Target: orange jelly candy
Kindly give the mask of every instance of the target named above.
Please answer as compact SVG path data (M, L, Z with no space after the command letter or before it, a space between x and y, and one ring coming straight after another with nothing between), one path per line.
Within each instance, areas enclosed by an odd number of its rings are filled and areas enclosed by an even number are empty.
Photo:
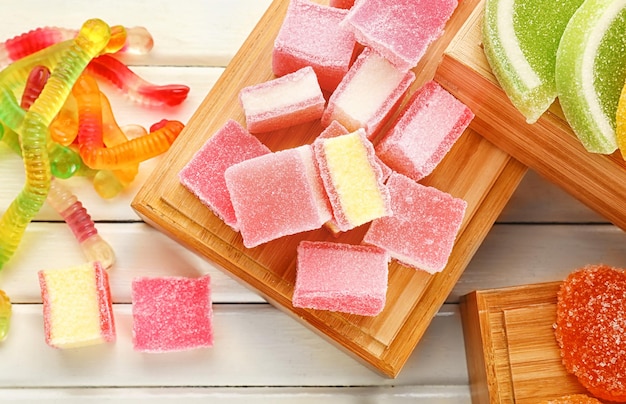
M571 395L568 395L549 400L545 401L539 404L603 404L599 400L584 394L575 394Z
M570 274L563 283L558 293L557 315L555 327L555 335L560 347L562 360L567 371L575 375L583 386L592 394L600 399L616 402L626 402L626 271L603 265L588 265Z

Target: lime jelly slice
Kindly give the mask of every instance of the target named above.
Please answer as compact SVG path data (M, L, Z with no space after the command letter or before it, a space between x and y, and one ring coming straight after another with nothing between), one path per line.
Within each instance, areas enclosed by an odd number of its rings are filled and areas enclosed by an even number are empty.
M626 78L626 0L585 0L572 17L564 32L557 52L556 65L556 75L557 92L565 117L585 148L592 153L610 154L617 149L616 131L616 115L620 94Z
M534 123L553 103L557 95L555 80L555 70L556 54L562 34L570 18L584 0L486 0L483 24L483 41L484 51L491 69L514 106L522 113L528 123Z

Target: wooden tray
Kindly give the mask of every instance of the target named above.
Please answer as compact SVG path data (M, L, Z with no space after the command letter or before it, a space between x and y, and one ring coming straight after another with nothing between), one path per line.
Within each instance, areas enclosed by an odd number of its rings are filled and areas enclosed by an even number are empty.
M626 164L618 151L612 155L593 154L586 151L578 140L565 120L558 101L534 124L527 124L524 118L512 105L492 74L481 45L481 28L484 4L482 0L446 50L435 77L441 84L476 112L473 128L491 142L566 191L622 229L626 229L626 204L622 203L626 191Z
M295 248L301 239L332 239L341 242L359 242L364 232L364 226L334 239L325 229L283 238L252 249L243 248L241 237L227 227L178 182L177 174L204 142L230 118L246 122L236 96L242 87L271 79L271 52L274 40L286 12L288 0L275 0L201 105L169 152L145 183L131 204L143 219L200 255L219 264L230 274L261 294L269 301L384 375L395 378L401 369L520 181L527 168L470 129L465 132L447 157L424 183L434 186L468 202L468 209L448 265L442 273L433 276L392 263L390 267L389 285L386 308L380 315L372 318L321 311L296 309L290 304L295 278ZM445 35L430 47L423 63L415 69L417 79L410 92L432 77L444 50L456 32L476 5L478 0L463 0L449 23ZM272 149L277 150L310 142L322 129L318 122L259 137Z
M561 361L559 349L554 333L553 325L556 318L557 292L561 282L553 282L531 285L473 292L461 298L461 310L472 399L474 404L493 403L536 404L541 401L569 394L584 393L589 394L573 375L568 374Z

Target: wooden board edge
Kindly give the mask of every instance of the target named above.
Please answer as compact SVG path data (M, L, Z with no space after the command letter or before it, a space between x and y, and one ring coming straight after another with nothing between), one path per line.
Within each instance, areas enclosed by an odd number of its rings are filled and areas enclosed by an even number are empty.
M420 340L438 309L445 301L447 295L440 293L442 283L447 282L456 283L479 247L480 243L466 243L459 243L468 246L473 246L471 251L459 255L465 258L452 263L452 268L447 273L435 275L427 290L419 303L420 308L426 306L429 310L422 310L422 316L419 311L414 310L409 317L406 324L391 345L391 349L395 349L395 344L406 344L414 348ZM474 215L488 215L489 223L493 224L516 189L528 168L510 156L508 161L497 180L486 195ZM480 228L474 221L470 221L462 234L458 235L460 240L467 238L483 241L492 226ZM397 376L405 362L393 362L388 357L386 361ZM404 360L408 359L408 355Z

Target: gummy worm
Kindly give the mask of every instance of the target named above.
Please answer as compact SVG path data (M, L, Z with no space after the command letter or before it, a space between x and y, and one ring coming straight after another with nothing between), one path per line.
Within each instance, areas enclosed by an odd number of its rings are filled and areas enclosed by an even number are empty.
M25 229L39 211L46 199L50 189L51 177L50 164L47 148L47 127L61 108L73 85L90 60L103 50L110 38L110 27L101 20L94 19L86 22L65 52L60 55L61 61L54 69L43 90L27 112L20 126L22 153L26 175L26 182L22 190L0 218L0 269L11 258L20 243ZM0 120L6 121L4 108L0 108ZM9 78L11 70L12 64L3 71ZM6 100L0 100L0 106L6 105Z
M49 75L49 68L39 65L34 67L26 81L26 85L23 93L21 102L22 106L18 105L12 93L0 88L4 95L6 114L10 116L10 120L5 121L4 136L3 141L15 152L21 156L22 154L19 138L16 131L26 115L24 109L28 109L34 100L41 91ZM62 146L54 142L48 142L47 146L48 150L52 174L59 178L68 178L75 174L83 164L79 154L70 148Z
M106 268L112 267L114 260L114 253L110 245L101 238L90 216L79 200L68 190L57 181L52 178L48 195L46 200L60 215L69 226L89 261L99 261ZM28 77L20 105L24 110L28 110L39 96L43 90L50 76L50 70L44 66L36 66Z
M101 55L93 60L88 66L88 71L106 79L119 89L133 101L143 105L152 106L173 106L178 105L185 100L190 90L188 86L179 84L159 85L153 84L145 80L136 74L123 63L111 55Z
M95 78L89 75L82 75L78 80L72 91L78 105L79 127L78 134L79 152L85 164L92 169L104 169L113 170L122 169L129 165L144 161L167 151L182 130L184 125L177 121L166 121L156 129L147 135L129 140L111 147L104 147L101 130L102 126L101 101L98 91L93 90L98 88Z
M113 250L109 244L100 236L93 221L87 211L77 197L56 180L51 182L50 190L46 200L62 217L71 229L83 252L89 261L99 261L106 270L111 267L115 260L115 255Z
M74 39L78 35L78 30L58 27L40 27L9 39L0 44L0 66L4 67L24 57L55 44L65 41ZM121 47L120 52L131 54L146 54L153 48L153 39L151 34L143 27L132 27L130 28L125 28L126 33L124 42ZM113 32L115 27L110 27Z
M8 334L10 326L10 322L12 313L12 307L11 302L9 298L4 291L0 290L0 342L4 341Z

